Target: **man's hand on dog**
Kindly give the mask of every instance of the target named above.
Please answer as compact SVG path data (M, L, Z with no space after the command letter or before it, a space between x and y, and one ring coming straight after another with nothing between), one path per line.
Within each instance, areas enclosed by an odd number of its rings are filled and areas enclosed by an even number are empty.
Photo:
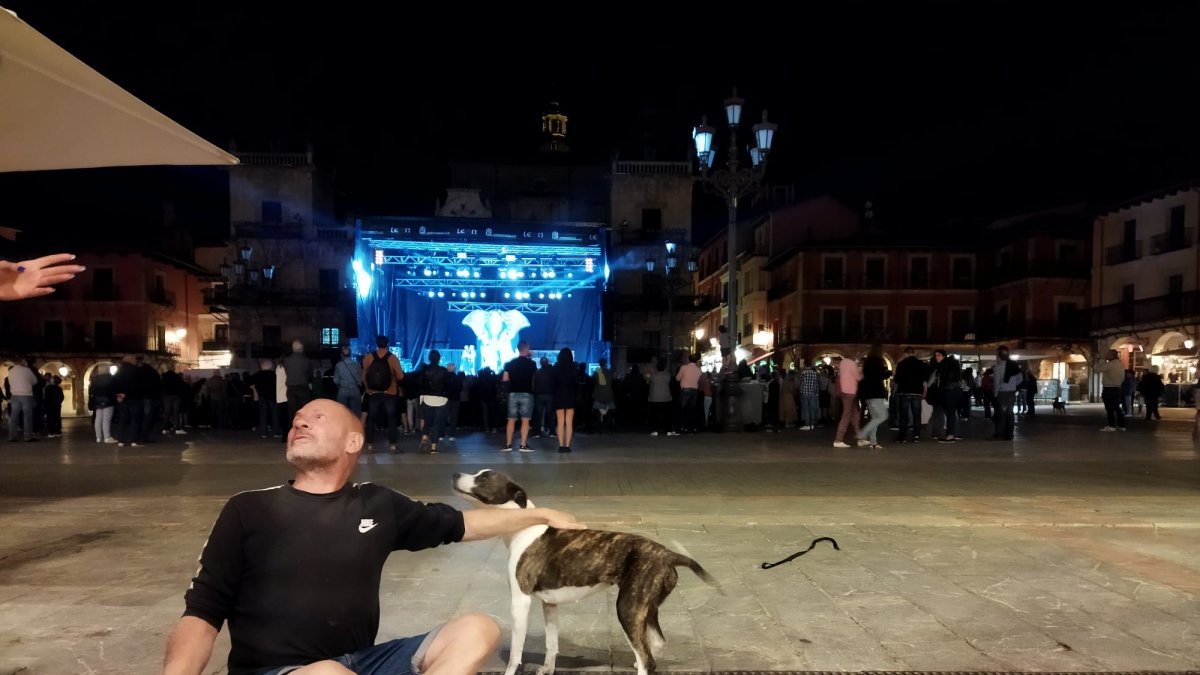
M558 529L572 530L579 529L587 529L587 525L577 521L573 515L552 509L544 508L537 508L546 520L546 525Z

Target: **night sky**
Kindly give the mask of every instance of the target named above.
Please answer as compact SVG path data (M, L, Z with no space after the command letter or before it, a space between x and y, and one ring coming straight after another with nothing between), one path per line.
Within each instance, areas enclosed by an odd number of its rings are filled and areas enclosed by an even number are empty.
M836 3L837 7L712 4L531 3L518 12L487 5L396 3L395 9L380 9L377 3L329 3L312 12L295 3L60 3L41 0L0 0L38 30L168 116L224 148L235 137L240 150L299 150L311 139L322 164L333 169L346 208L363 213L428 214L450 158L511 158L537 146L539 115L550 98L560 99L571 119L571 144L582 158L604 162L614 151L640 159L642 143L654 142L660 159L682 159L698 116L720 117L720 102L734 84L747 100L747 118L756 120L764 106L780 126L770 172L772 182L795 184L799 195L833 192L855 206L871 198L881 219L895 226L929 225L952 215L979 219L1086 197L1095 205L1195 176L1200 140L1200 55L1195 38L1200 10L1184 2L1121 11L1074 3ZM89 172L85 182L131 183L118 172ZM52 190L73 180L60 174L35 180Z

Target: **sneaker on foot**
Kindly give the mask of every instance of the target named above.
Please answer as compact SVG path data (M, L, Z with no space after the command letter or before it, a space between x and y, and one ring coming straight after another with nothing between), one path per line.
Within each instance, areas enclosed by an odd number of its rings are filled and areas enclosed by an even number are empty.
M869 446L870 449L875 450L881 450L885 447L877 443L874 443Z
M1109 426L1107 426L1100 429L1101 432L1115 432L1117 428Z
M1119 427L1117 427L1117 431L1123 432L1127 430L1127 428L1123 426Z
M113 437L106 437L103 442L107 444L113 444L118 443L117 439Z
M677 432L671 431L667 433L667 436L677 436L681 435Z
M533 452L533 449L526 445L522 444L519 448L520 453L521 452L527 452L525 453Z
M868 440L862 439L858 439L856 442L857 447L861 448L868 447L870 444Z
M186 435L188 432L182 429L178 429L173 432L177 435Z
M393 454L400 454L400 451L397 445L391 445L390 448L390 453Z
M513 451L513 447L511 443L509 443L502 447L501 450L503 452L511 452Z
M657 436L660 434L656 431L654 431L649 434L652 436Z
M452 442L456 441L456 437L454 436L449 436L446 440L450 442Z
M834 448L848 448L852 447L848 444L840 441L836 441L832 444Z

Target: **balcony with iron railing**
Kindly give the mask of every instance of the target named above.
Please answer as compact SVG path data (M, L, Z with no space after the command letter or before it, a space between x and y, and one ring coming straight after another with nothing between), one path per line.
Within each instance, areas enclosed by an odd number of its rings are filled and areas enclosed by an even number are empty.
M1145 329L1174 325L1200 317L1200 291L1186 292L1100 306L1090 310L1090 327L1093 332L1102 333L1134 327Z
M310 163L307 153L299 152L294 153L276 152L236 152L241 166L252 167L269 167L286 168L309 165Z
M923 275L925 276L893 275L880 276L872 275L821 276L818 280L817 289L822 290L941 290L952 289L971 290L975 288L974 278L957 278L944 274Z
M1138 240L1128 245L1124 243L1110 246L1105 249L1104 260L1105 265L1117 265L1135 261L1143 257L1143 240Z
M201 349L204 351L218 351L229 350L231 343L226 337L222 339L211 339L203 340L201 344Z
M1082 317L1078 320L1065 319L1061 321L992 323L982 326L942 326L932 327L916 325L904 326L864 326L856 321L848 321L844 324L828 326L815 325L782 327L775 336L775 346L782 347L797 344L835 343L868 345L877 342L885 344L918 344L933 345L956 344L1032 339L1047 340L1076 340L1087 336L1087 326Z
M692 165L688 162L656 161L613 161L611 171L615 174L642 175L665 175L688 176L692 175Z
M1187 228L1174 232L1166 232L1155 235L1150 238L1150 255L1159 255L1189 248L1196 242L1195 228Z
M34 354L43 358L49 354L68 354L119 355L127 353L174 353L179 350L171 345L164 345L160 348L155 348L147 337L141 336L118 335L98 340L90 336L36 336L7 334L0 336L0 349L11 353Z

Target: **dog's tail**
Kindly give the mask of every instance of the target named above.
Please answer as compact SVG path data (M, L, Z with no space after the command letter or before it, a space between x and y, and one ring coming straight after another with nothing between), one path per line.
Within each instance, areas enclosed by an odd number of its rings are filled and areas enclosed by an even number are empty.
M672 565L686 567L692 571L703 581L714 588L723 595L723 590L718 582L694 559L690 555L684 547L676 541L671 541L675 550L675 557L672 561Z

